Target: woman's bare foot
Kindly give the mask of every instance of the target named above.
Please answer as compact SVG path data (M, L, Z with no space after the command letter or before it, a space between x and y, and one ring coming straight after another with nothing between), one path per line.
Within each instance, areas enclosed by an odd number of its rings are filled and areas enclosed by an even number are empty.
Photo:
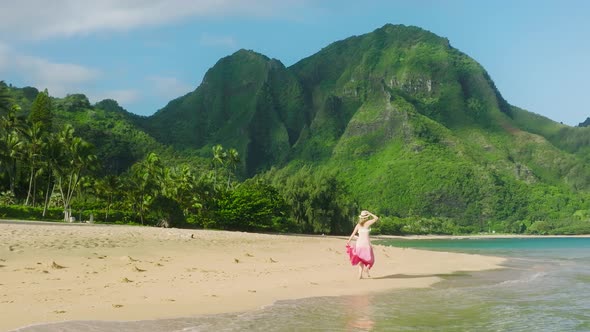
M361 263L359 266L359 268L358 279L362 279L363 278L362 274L363 274L364 267Z

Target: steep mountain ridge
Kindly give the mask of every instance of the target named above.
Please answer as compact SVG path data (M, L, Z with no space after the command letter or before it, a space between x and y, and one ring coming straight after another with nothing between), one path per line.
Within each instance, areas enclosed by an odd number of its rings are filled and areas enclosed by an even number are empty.
M143 127L160 141L181 148L202 148L216 142L234 146L245 156L245 168L251 171L261 169L254 160L270 158L273 162L264 165L265 167L285 160L284 150L313 136L320 144L336 140L342 133L355 112L364 104L374 102L386 96L403 98L414 104L418 112L450 128L474 124L492 124L489 118L499 111L510 116L511 108L502 97L485 71L474 61L450 46L448 40L416 27L387 25L366 35L352 37L332 44L313 55L287 68L277 61L251 51L242 50L222 59L208 71L201 85L194 91L171 102L153 116L144 120ZM320 150L303 152L313 160L330 155ZM273 145L257 148L272 138ZM270 123L260 129L260 118ZM288 140L281 138L287 130ZM289 153L293 157L301 153ZM254 157L246 157L252 152Z
M131 116L108 102L101 102L93 107L114 112L147 138L185 153L210 158L212 145L236 148L241 156L241 177L266 176L279 187L305 166L315 170L335 172L347 185L358 204L384 214L403 218L424 217L454 220L467 229L475 224L480 231L495 223L508 223L500 228L518 230L526 223L542 220L562 220L588 208L590 200L590 129L569 127L510 105L503 97L484 68L473 59L451 46L448 40L420 28L388 24L372 32L338 41L287 68L280 61L252 51L242 50L219 60L206 74L201 85L195 91L174 100L150 117ZM66 116L70 121L79 121L78 117Z
M465 222L532 218L543 218L544 209L530 210L531 206L547 205L559 209L544 196L546 192L556 191L566 196L573 191L588 190L590 172L579 151L541 129L554 125L528 126L529 113L509 105L495 86L485 69L474 60L451 46L448 40L420 28L388 24L370 33L338 41L287 68L259 54L242 50L219 61L207 74L202 85L189 95L172 102L148 121L172 118L202 125L196 132L204 138L182 143L207 151L212 144L219 143L237 148L243 157L243 168L248 176L277 166L276 178L288 177L304 165L338 171L352 189L360 205L374 207L387 214L407 217L418 215L457 219ZM579 128L572 128L568 135L580 141ZM178 140L170 139L167 143L182 147ZM579 209L579 202L569 209Z
M209 154L211 145L218 144L234 147L245 157L244 162L246 174L253 175L257 170L266 169L276 163L284 161L290 147L298 138L299 132L308 120L301 94L301 87L295 78L280 61L268 58L252 51L240 50L232 55L221 59L206 74L201 85L195 91L174 100L155 114L141 122L145 129L160 141L182 149L186 148L201 149L204 154Z

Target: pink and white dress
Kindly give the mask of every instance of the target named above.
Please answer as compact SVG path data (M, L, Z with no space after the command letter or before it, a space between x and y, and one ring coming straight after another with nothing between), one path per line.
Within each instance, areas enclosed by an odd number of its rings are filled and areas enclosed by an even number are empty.
M358 231L358 237L356 243L354 247L347 245L347 251L352 265L356 265L360 263L366 265L369 269L373 266L374 262L374 256L372 247L370 242L369 235L370 229L368 228L360 227Z

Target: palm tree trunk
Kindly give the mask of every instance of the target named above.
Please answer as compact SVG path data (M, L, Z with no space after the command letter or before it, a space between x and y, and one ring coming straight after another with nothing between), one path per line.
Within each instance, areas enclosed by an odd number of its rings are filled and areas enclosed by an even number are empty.
M66 200L66 196L63 189L63 180L61 176L60 176L58 180L59 181L58 186L60 193L62 197L62 202L64 209L64 220L65 222L69 222L69 216L70 212L68 210L68 204Z
M34 176L33 181L32 202L32 206L34 207L36 204L36 190L37 178L38 177Z
M140 219L142 226L144 223L143 218L143 214L144 200L143 193L141 196L140 206L139 204L139 211Z
M10 178L9 183L10 181L10 189L11 191L14 195L16 198L16 176L17 168L16 159L14 159L12 163L9 176Z
M26 206L28 206L29 202L29 198L31 197L32 185L33 182L34 168L35 167L31 166L31 170L30 174L29 185L27 196L25 203Z
M110 194L109 199L106 212L105 218L105 222L108 222L109 213L110 211L110 207L112 203L112 194L111 196Z
M45 198L44 208L42 216L45 217L49 202L50 195L51 179L51 173L49 173L48 178L48 182L46 191ZM52 193L53 191L53 187L51 191Z

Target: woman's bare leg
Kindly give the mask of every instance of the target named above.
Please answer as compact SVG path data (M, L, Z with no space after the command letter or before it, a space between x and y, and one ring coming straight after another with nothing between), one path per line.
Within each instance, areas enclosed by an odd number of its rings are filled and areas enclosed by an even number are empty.
M362 274L364 269L364 265L363 263L359 263L359 271L358 278L361 279L362 279Z

